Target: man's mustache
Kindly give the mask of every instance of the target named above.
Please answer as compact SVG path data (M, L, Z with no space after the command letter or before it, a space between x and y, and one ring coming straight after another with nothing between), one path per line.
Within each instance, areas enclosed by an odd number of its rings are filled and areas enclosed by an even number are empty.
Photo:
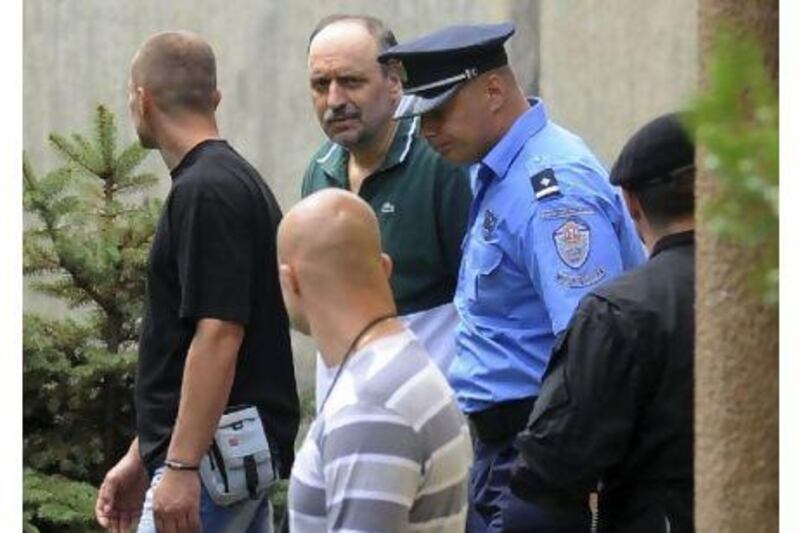
M348 105L337 108L329 108L324 112L323 117L324 122L328 123L334 121L349 119L355 119L360 118L360 110L354 106Z

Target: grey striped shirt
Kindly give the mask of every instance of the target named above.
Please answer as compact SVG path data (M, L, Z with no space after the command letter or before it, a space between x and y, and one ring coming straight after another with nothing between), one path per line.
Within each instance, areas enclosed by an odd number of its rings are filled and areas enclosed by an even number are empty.
M410 332L405 332L374 341L351 357L317 420L313 423L294 464L289 491L290 527L295 532L340 531L465 531L468 472L472 462L472 449L467 424L456 403L453 392L442 374Z

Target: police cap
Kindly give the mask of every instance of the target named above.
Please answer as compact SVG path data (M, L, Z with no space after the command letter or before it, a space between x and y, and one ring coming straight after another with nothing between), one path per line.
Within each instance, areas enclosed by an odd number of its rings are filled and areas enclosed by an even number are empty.
M610 179L612 184L631 189L647 184L666 181L681 175L694 166L695 152L694 144L682 123L678 114L673 113L658 117L639 129L626 143L611 170Z
M378 56L380 63L389 63L392 59L400 61L405 73L404 94L394 115L396 119L425 113L438 107L454 95L460 85L490 70L507 64L507 57L502 44L516 31L513 23L451 26L390 48Z

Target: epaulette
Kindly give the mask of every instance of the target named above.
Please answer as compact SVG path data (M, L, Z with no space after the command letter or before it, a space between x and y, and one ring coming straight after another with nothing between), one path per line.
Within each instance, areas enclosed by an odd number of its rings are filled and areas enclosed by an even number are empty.
M539 200L555 196L560 196L561 194L558 182L552 169L548 168L537 173L530 178L532 188L536 199Z

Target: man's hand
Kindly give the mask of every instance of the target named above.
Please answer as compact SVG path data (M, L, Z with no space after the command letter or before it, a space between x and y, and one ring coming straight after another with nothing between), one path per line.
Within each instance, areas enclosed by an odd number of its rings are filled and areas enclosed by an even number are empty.
M137 442L134 443L124 457L107 473L99 490L95 509L96 519L101 526L114 533L126 533L141 514L144 498L149 485L149 478L139 455Z
M168 458L179 458L190 465L199 463L208 449L220 418L225 408L234 378L238 353L244 334L244 327L239 324L213 319L200 319L185 361L178 414L167 453ZM200 500L200 479L197 471L166 469L154 491L153 506L155 522L159 533L200 532L199 504Z
M163 476L155 488L153 502L155 522L159 533L194 533L200 531L199 503L200 499L200 480L197 471L177 471L166 468Z

